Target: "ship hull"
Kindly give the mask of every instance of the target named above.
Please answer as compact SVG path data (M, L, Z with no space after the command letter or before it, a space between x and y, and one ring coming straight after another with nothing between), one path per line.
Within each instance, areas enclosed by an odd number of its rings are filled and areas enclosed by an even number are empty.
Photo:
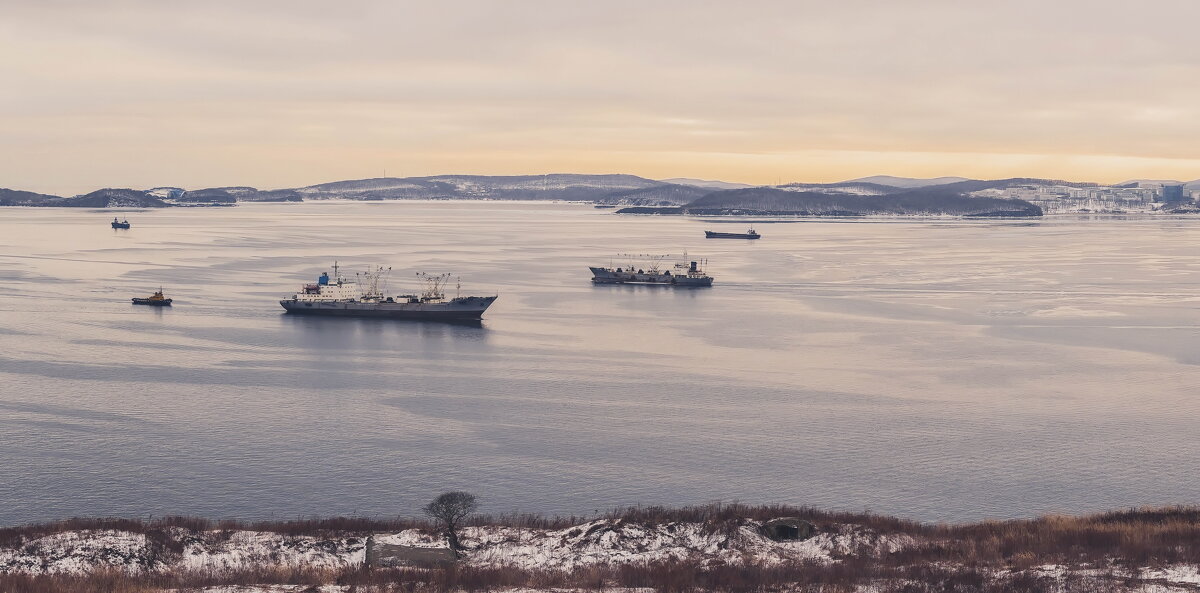
M497 297L466 297L445 302L433 303L393 303L381 302L377 303L347 302L312 302L300 300L281 300L280 304L289 314L304 315L438 321L467 321L480 320L483 314Z

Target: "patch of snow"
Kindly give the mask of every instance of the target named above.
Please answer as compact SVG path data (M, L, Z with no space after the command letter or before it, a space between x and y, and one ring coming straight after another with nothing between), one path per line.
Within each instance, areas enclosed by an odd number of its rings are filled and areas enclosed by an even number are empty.
M187 542L179 565L187 570L214 571L269 565L302 566L313 568L334 568L364 564L366 537L321 539L309 536L286 536L274 533L239 531L234 533L225 541L214 541L209 538L192 538Z
M762 535L760 522L749 521L722 529L697 523L671 523L650 525L622 520L603 519L564 529L552 530L489 526L465 528L461 531L465 562L480 567L514 566L534 570L567 570L594 565L638 563L690 559L704 564L715 563L740 564L750 562L769 565L798 560L829 562L842 555L891 553L914 543L909 536L881 535L857 526L845 525L800 541L774 541ZM191 532L176 528L170 535L183 546L179 554L159 550L144 535L117 531L85 531L54 534L0 551L0 572L47 573L83 573L106 567L136 572L152 569L218 573L224 571L267 566L298 566L333 569L364 564L367 537L335 537L291 536L268 532L240 531ZM428 548L445 547L442 536L412 529L392 534L374 536L376 544Z
M819 185L797 184L784 184L786 185L775 186L775 189L794 192L808 192L826 194L872 196L883 195L886 193L878 189L867 186L850 184L828 187Z
M185 193L185 189L174 187L157 187L145 191L146 194L162 199L175 199L180 197Z
M843 183L864 182L903 188L915 188L949 184L970 180L968 178L958 177L943 177L924 179L890 176L886 175L878 175L850 180Z
M1200 587L1200 567L1193 565L1178 565L1163 568L1151 569L1143 569L1138 576L1144 580L1160 581L1172 585L1188 585L1194 587Z
M402 546L424 548L445 548L447 545L444 536L428 534L416 529L410 529L391 535L375 536L374 540L377 544Z
M194 593L198 592L211 593L341 593L350 591L350 586L330 585L313 586L309 585L227 585L195 589L191 588L184 590L168 590L172 593Z
M883 550L894 551L910 542L903 538L886 538L858 528L848 527L836 533L820 533L806 540L777 542L762 535L759 523L749 522L730 531L714 530L698 523L672 523L650 526L618 520L598 520L583 525L551 531L494 527L467 528L460 534L466 551L466 561L476 566L515 566L528 569L569 570L590 565L640 563L668 560L693 559L706 563L742 564L749 559L768 565L797 560L832 561L834 554Z
M113 530L77 531L54 534L27 542L18 549L0 550L0 573L63 574L80 574L104 568L117 568L133 573L148 568L148 542L145 535Z
M732 182L728 182L716 180L709 180L689 178L671 178L659 180L664 183L668 183L680 185L687 185L697 187L715 189L740 189L754 187L754 185Z
M314 593L348 593L354 590L352 586L330 585L324 585L316 587L309 585L227 585L201 588L191 588L184 590L167 590L167 593ZM525 587L502 589L503 593L580 593L595 593L595 589L558 588L548 589L536 589ZM606 593L654 593L655 589L649 588L627 587L606 587L602 590Z

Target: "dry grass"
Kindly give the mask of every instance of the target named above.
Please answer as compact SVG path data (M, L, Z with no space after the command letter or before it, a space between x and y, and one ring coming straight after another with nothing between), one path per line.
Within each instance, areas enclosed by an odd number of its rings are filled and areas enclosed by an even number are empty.
M1031 520L997 521L936 527L923 533L931 541L901 554L906 562L941 561L965 564L1013 565L1019 568L1035 564L1055 563L1071 565L1087 563L1101 563L1116 560L1127 566L1149 567L1158 565L1200 562L1200 509L1189 507L1134 509L1084 516L1049 516Z
M880 533L923 533L928 528L921 523L865 512L859 513L822 511L811 507L780 505L748 505L736 503L714 503L703 505L674 508L657 506L641 507L628 507L611 511L603 517L614 520L622 519L631 522L655 525L676 522L687 522L717 525L752 520L763 521L783 517L796 517L809 521L820 528L840 524L855 524Z
M17 546L26 541L64 532L94 530L113 530L144 534L162 533L172 528L178 528L191 533L214 531L236 531L243 530L268 532L294 536L318 536L357 535L384 532L395 532L411 528L432 529L431 524L423 520L397 517L385 519L354 517L315 518L275 521L252 521L225 520L217 521L196 517L169 516L161 518L141 519L119 518L72 518L55 522L31 524L0 529L0 548Z
M885 567L870 563L822 564L797 563L769 566L741 565L704 566L687 560L616 566L595 566L571 572L525 570L513 567L485 568L454 566L429 570L408 569L320 571L261 569L214 574L148 575L136 577L118 573L100 573L84 576L38 576L0 575L0 590L9 593L41 593L67 591L82 593L143 593L168 589L185 591L225 585L260 585L283 584L306 586L338 583L357 593L384 592L430 593L489 592L519 587L538 589L574 589L599 592L612 587L649 588L661 593L689 593L709 590L727 593L756 593L781 590L831 593L855 591L859 586L872 585L882 593L990 592L1039 593L1064 590L1052 579L1029 572L999 574L969 567L957 569L927 565L912 567ZM1066 591L1111 591L1106 585L1121 584L1120 579L1080 580Z

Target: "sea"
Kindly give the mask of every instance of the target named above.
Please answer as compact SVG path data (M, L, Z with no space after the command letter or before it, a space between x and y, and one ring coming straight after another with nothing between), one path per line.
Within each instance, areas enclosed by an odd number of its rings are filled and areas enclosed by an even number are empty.
M477 494L484 512L589 516L622 507L740 502L881 513L930 522L958 522L1200 502L1200 431L1200 217L1049 217L1034 220L894 219L762 219L621 215L585 204L478 201L325 202L133 211L32 208L0 209L0 526L81 516L288 519L321 516L410 517L441 491L464 490ZM336 263L347 277L383 265L390 295L421 291L419 272L451 275L449 294L500 296L479 325L291 316L277 304ZM695 260L716 279L708 289L592 285L588 265L645 266ZM763 235L757 241L705 239L704 229L741 232L752 226ZM129 303L162 287L175 306L155 309ZM113 214L130 220L130 230L110 229Z

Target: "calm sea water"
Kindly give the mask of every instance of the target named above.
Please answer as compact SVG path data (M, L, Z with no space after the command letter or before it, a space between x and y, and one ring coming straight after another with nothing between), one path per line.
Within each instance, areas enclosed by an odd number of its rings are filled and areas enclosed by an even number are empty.
M1200 333L1200 219L1053 219L1031 222L897 220L757 222L762 241L704 240L702 229L745 230L747 222L620 216L584 205L468 202L290 204L130 212L131 231L108 229L112 212L8 208L0 216L0 525L86 515L188 514L245 518L346 514L411 515L440 491L463 488L479 494L488 512L589 513L621 505L731 502L803 504L951 521L1085 511L1150 504L1199 503ZM480 327L392 321L286 317L276 302L337 260L353 271L375 264L394 266L389 293L410 292L415 271L460 273L464 292L501 295ZM686 251L710 259L711 290L590 285L588 268L618 254ZM128 297L147 295L161 285L177 306L167 310L130 306Z

